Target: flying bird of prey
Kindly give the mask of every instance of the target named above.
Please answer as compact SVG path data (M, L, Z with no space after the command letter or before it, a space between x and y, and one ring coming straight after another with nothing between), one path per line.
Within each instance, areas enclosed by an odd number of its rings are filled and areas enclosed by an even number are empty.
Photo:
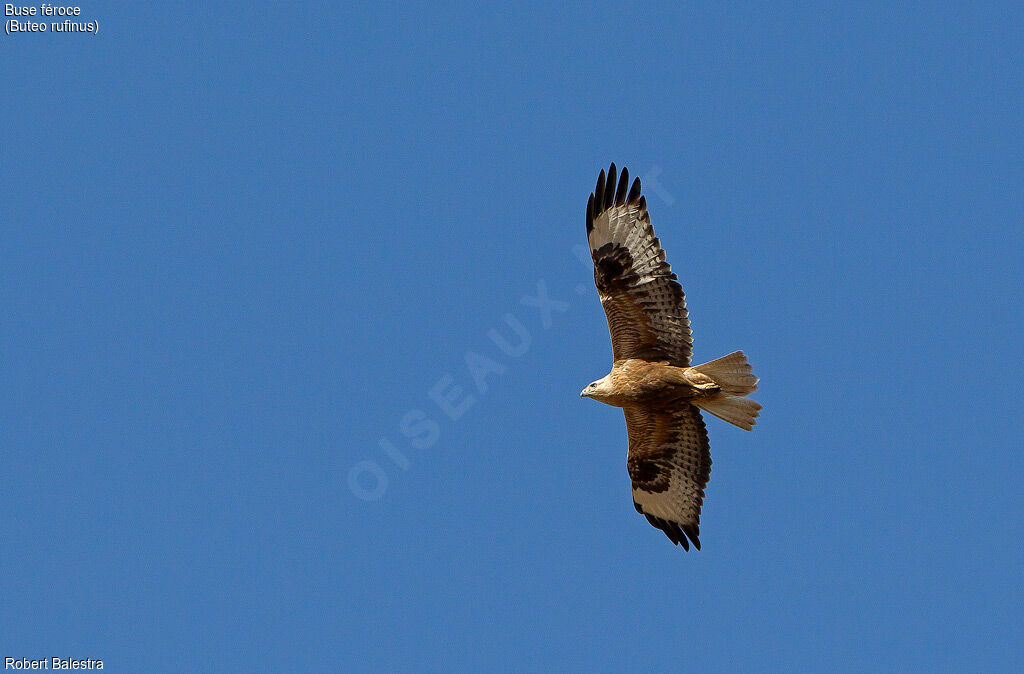
M674 543L689 551L690 542L699 550L699 517L711 466L708 436L700 409L748 431L752 429L761 406L745 396L757 389L758 380L741 350L701 365L690 366L693 341L683 292L654 233L638 177L631 185L625 167L617 178L614 162L607 173L601 172L587 205L586 224L597 289L608 321L614 359L610 374L588 385L580 395L623 409L629 441L627 463L635 509Z

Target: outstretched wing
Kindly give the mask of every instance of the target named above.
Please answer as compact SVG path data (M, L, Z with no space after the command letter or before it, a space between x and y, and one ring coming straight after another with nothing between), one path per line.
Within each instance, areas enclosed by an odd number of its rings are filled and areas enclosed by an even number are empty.
M606 177L602 170L587 206L587 234L595 269L595 281L609 324L614 360L633 358L668 362L679 367L690 364L692 338L683 291L669 265L651 224L639 178L635 179L628 191L628 171L624 168L616 184L616 169L613 162Z
M624 408L629 440L627 465L632 484L634 506L651 524L665 533L674 544L680 544L689 551L688 538L699 551L699 519L704 493L711 471L711 460L706 427L698 409L685 402L681 407L669 411L655 408Z

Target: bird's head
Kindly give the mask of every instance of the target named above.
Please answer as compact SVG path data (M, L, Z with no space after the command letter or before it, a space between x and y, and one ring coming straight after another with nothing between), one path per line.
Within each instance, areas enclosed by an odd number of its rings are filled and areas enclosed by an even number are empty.
M610 383L608 380L608 376L589 384L581 391L580 398L593 398L599 400L603 399L610 391Z

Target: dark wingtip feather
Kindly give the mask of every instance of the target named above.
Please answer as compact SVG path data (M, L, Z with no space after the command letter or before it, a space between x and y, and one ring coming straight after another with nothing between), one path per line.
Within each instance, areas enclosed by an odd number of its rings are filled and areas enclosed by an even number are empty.
M591 193L588 202L586 214L586 225L588 236L593 229L594 209L594 199L595 197L593 193Z
M629 177L627 168L623 166L614 200L616 205L624 205L627 191Z
M638 512L644 514L649 523L656 528L664 532L667 537L676 545L680 545L688 552L690 548L690 541L692 541L696 550L700 550L700 545L698 537L699 529L698 525L682 525L659 518L643 512L637 503L633 503Z
M695 525L683 525L681 528L683 532L693 543L696 550L700 550L699 531L699 526Z
M606 211L614 206L621 206L627 204L636 205L642 210L638 218L642 221L649 221L646 211L646 201L642 193L641 181L639 177L634 178L631 184L628 170L624 166L619 174L613 161L606 172L601 169L592 197L592 206L588 204L587 230L588 234L593 228L593 221Z
M615 164L611 162L605 187L605 192L603 202L603 209L607 209L611 207L613 203L617 177Z
M628 195L627 199L627 203L632 203L636 201L641 195L641 182L639 177L634 179L634 180L631 188Z

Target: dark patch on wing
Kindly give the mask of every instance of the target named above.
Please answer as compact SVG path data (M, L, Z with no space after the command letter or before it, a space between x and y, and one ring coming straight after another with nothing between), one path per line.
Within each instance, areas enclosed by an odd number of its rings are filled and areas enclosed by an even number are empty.
M627 460L627 470L634 485L642 485L644 490L653 493L661 493L669 488L669 466L663 464L665 452L656 450L652 453L659 456L648 455L644 456L630 456Z
M614 243L609 243L593 253L596 286L602 292L609 293L615 290L628 290L638 279L637 275L632 272L632 257L628 249Z

